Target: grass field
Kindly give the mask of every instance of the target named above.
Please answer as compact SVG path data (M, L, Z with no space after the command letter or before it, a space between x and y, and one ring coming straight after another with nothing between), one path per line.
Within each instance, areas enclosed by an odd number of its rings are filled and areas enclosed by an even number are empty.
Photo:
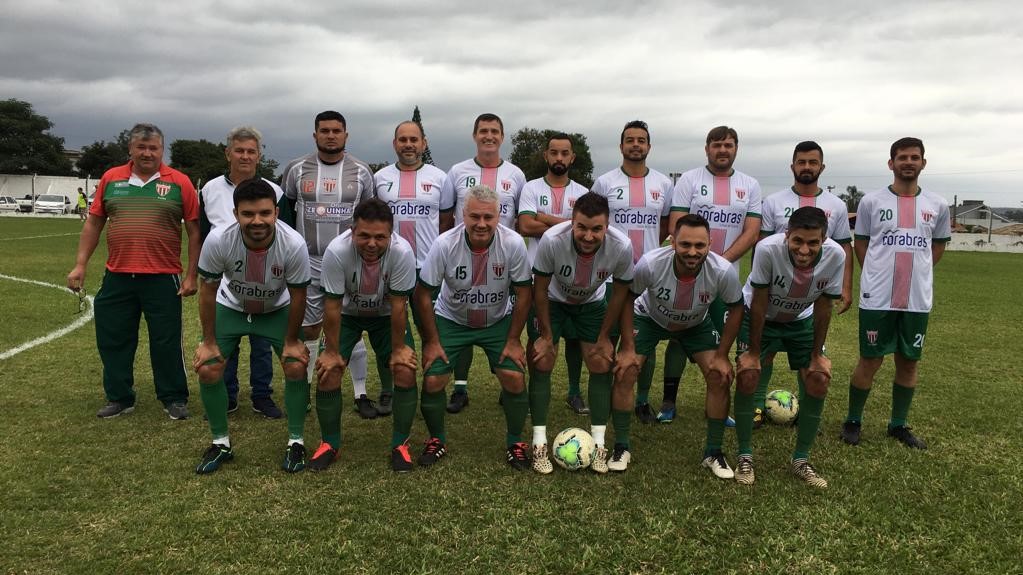
M546 477L512 471L503 461L503 417L497 404L497 386L478 353L472 377L470 408L448 420L451 455L435 468L397 477L388 468L389 419L362 421L353 412L347 382L342 457L327 473L284 474L278 467L286 435L284 422L261 419L251 412L243 383L242 409L230 417L237 460L212 476L197 477L192 470L209 441L194 374L190 377L192 419L170 422L155 399L144 334L136 364L137 410L108 422L94 416L104 402L93 325L0 362L2 403L0 470L0 573L546 573L1023 573L1023 479L1021 365L1023 310L1016 299L1023 255L948 253L936 270L937 295L910 424L931 446L926 452L911 451L883 436L891 400L891 362L885 363L867 407L863 445L852 449L836 439L847 404L848 377L856 357L855 311L835 319L828 343L836 376L812 459L831 487L817 492L794 480L784 469L795 439L792 429L772 427L756 432L757 483L752 489L714 479L698 465L703 442L702 389L689 369L683 384L680 419L666 426L633 425L634 460L622 475L558 472ZM5 217L0 220L0 274L61 285L73 262L79 222ZM72 322L79 306L75 295L0 278L0 353ZM589 423L563 407L564 375L556 375L550 430ZM186 356L200 334L195 298L185 304ZM105 255L102 245L91 261L87 283L91 295L99 288ZM795 387L787 371L776 369L772 387ZM307 443L315 447L319 430L312 414L306 425ZM425 425L417 418L412 441L425 440ZM727 431L726 448L734 465L735 433ZM660 383L655 383L651 401L660 401ZM282 403L283 382L275 384L275 394Z

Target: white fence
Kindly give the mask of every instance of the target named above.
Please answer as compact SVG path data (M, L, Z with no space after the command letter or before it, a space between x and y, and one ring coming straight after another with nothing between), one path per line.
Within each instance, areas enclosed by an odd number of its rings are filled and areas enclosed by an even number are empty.
M1016 253L1023 253L1023 236L1015 235L1005 235L993 234L989 237L987 233L953 233L951 240L945 249L956 251L974 251Z
M62 195L70 199L72 205L77 205L77 190L80 186L90 197L93 192L92 188L99 183L99 179L84 179L73 177L18 175L0 175L0 196L10 196L16 199L22 199L26 196L33 197L46 194Z

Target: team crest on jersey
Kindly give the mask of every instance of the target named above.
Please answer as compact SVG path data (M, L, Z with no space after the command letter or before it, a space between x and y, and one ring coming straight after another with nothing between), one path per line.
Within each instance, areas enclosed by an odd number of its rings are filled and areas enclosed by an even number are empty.
M302 194L311 194L315 193L315 181L311 180L301 180L302 188Z
M876 344L878 336L878 330L866 330L866 336L867 342L871 345Z
M921 210L921 217L925 223L930 223L933 218L934 218L935 214L934 212L927 210Z
M829 279L819 279L817 283L817 289L822 292L829 282Z
M424 182L422 183L421 184L421 188L423 192L428 194L432 192L433 184L428 182Z
M659 200L661 196L661 192L659 190L653 189L651 191L650 189L651 196L654 201L658 201Z
M568 201L569 208L574 208L574 203L575 205L576 199L574 198L570 198Z
M169 184L161 183L157 183L155 186L155 190L157 194L161 197L166 196L170 191L171 187Z
M746 194L746 190L745 189L737 188L735 191L736 195L740 200L744 199Z
M505 192L510 191L510 190L512 186L512 182L509 180L502 180L501 183L502 187Z
M596 274L599 281L603 282L609 277L611 276L611 271L606 269L599 269Z
M506 267L504 263L493 263L492 268L495 278L498 279L502 278Z
M710 302L712 298L710 293L705 291L701 291L698 296L701 303L705 304Z
M271 273L273 277L278 278L282 276L284 271L282 267L277 264L271 265Z
M830 219L832 214L832 211L830 210L823 210L827 219Z
M337 179L333 178L321 178L321 186L324 192L332 192L336 189L337 185Z

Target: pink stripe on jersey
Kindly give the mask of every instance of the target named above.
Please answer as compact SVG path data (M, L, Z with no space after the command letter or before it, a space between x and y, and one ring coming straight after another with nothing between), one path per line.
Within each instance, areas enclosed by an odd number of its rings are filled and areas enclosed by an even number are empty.
M628 236L632 245L632 252L634 263L636 263L642 256L644 252L644 247L645 235L643 230L628 230Z
M253 299L243 299L243 309L245 313L252 314L260 314L264 312L265 303L261 300Z
M641 208L646 207L647 201L646 202L645 178L629 177L629 208Z
M898 196L898 228L903 229L915 229L917 225L916 204L916 196Z
M485 251L480 253L474 252L472 254L472 281L471 286L479 286L487 284L487 268L489 257L489 251Z
M577 287L586 287L590 285L590 280L592 276L592 272L594 259L594 254L586 256L582 255L577 255L576 263L576 267L573 285Z
M247 282L265 283L266 277L266 264L267 250L257 251L246 250L246 263L244 279Z
M694 294L696 283L695 278L687 280L677 280L676 287L676 292L673 304L675 310L689 310L693 309Z
M486 327L487 311L484 309L469 309L467 313L467 322L469 327L480 328Z
M380 259L372 263L363 262L362 265L359 289L360 294L372 295L377 293L380 281Z
M909 307L913 272L914 256L913 252L896 252L894 266L894 275L892 285L891 307L895 309L908 309Z
M552 213L557 216L560 216L563 212L563 204L566 187L551 187L552 203Z
M710 247L712 252L720 255L725 251L726 247L725 243L727 235L727 230L723 229L716 229L712 228L710 231L710 238L711 242Z
M806 196L798 195L799 199L799 207L816 207L816 196Z
M413 252L418 254L416 247L416 226L417 222L413 220L411 221L406 220L398 222L398 230L399 236L406 240L411 245Z
M727 206L731 205L731 194L730 177L724 176L715 176L714 179L713 200L715 205L720 206Z
M814 268L812 267L804 269L800 268L794 268L794 273L790 287L787 296L790 298L804 298L809 294L810 288L813 282L813 278Z
M497 185L498 168L489 168L483 167L481 170L481 183L498 192Z
M399 170L400 176L398 198L401 199L415 199L417 196L416 185L418 171L409 171Z

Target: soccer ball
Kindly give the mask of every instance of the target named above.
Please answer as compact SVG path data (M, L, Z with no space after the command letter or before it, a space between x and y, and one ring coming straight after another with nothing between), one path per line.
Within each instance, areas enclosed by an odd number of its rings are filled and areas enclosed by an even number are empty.
M769 393L766 399L766 414L769 420L773 423L781 425L791 424L798 415L798 400L796 396L790 392L785 390L774 390Z
M552 455L555 462L563 468L572 471L583 469L589 466L595 454L595 444L591 435L586 431L575 427L562 430L554 440Z

